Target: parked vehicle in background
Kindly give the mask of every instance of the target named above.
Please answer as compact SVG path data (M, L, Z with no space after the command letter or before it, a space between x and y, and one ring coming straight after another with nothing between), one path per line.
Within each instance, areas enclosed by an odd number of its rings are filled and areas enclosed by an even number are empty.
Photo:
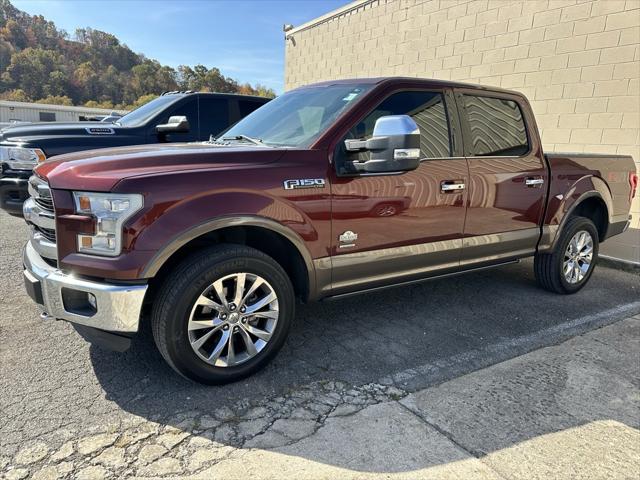
M266 98L231 94L182 92L168 92L111 123L91 122L81 122L65 123L59 122L16 125L0 132L0 208L17 215L22 215L22 203L28 196L27 181L34 166L52 156L91 149L152 143L185 142L208 140L211 135L217 134L270 100Z
M97 115L85 118L83 121L97 122L108 123L114 123L120 119L124 115L121 115L116 112L112 112L111 114L107 115Z
M144 321L150 321L156 343L165 360L182 376L205 384L235 381L262 368L281 348L295 315L295 300L314 301L512 263L533 255L536 279L544 289L563 294L575 293L587 284L597 262L599 243L626 230L638 181L632 157L616 155L544 153L531 107L522 93L443 81L400 78L324 82L290 91L248 116L213 141L197 144L140 146L66 155L39 165L30 181L31 198L24 205L24 215L33 232L23 254L25 285L31 297L53 318L68 320L85 338L122 351Z

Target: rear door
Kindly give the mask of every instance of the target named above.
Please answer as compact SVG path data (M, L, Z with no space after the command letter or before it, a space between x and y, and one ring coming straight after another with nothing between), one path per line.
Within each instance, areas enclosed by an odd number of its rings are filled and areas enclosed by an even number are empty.
M470 174L469 192L463 243L462 266L524 256L534 253L540 234L540 225L544 209L548 177L538 136L529 133L537 131L530 109L521 97L509 94L474 90L456 90L456 98L464 139L464 147Z
M338 143L334 156L335 168L332 172L331 184L332 202L332 290L334 294L420 278L432 271L457 268L459 264L463 231L468 173L466 161L461 155L461 145L455 132L459 132L454 99L450 91L439 89L412 89L392 92L384 97L376 107L357 122ZM410 115L421 129L421 163L415 171L381 174L353 174L345 167L359 155L369 155L369 152L345 152L344 140L348 138L366 139L371 137L376 120L383 115Z

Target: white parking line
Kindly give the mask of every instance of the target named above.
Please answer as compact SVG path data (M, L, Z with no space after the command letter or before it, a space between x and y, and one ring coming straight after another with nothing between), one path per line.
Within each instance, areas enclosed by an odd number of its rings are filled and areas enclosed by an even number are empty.
M563 342L569 338L616 322L640 313L640 301L618 306L604 311L570 320L535 332L488 345L478 349L471 350L416 367L401 371L379 379L379 383L386 385L395 385L400 386L417 377L426 377L427 385L421 384L420 389L452 378L451 374L461 370L465 374L524 354L537 349ZM448 372L447 378L443 378L443 372ZM470 364L475 367L471 370L467 370Z

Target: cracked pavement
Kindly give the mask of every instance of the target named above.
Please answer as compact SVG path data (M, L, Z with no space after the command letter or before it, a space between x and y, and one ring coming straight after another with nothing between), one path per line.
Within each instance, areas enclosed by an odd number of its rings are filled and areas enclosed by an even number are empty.
M564 471L610 473L639 471L639 318L618 321L640 313L640 278L637 274L598 267L588 288L568 298L544 292L534 285L531 262L339 301L300 306L288 343L272 364L256 376L224 387L204 387L179 378L163 362L145 328L130 351L120 355L87 345L65 322L42 321L22 286L20 253L28 231L23 221L0 212L0 289L0 364L3 385L0 394L0 471L5 478L223 477L228 478L377 478L381 476L411 478L534 478L527 465L540 465L540 479L554 465ZM605 457L570 462L571 455L581 458L587 443L599 446Z

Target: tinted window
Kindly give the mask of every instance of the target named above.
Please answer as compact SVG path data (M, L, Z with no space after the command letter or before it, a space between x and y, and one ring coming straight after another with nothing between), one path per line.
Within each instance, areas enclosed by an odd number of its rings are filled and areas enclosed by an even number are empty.
M200 139L198 135L198 97L195 95L191 95L177 105L171 106L159 115L150 127L154 133L156 125L161 125L167 123L170 117L186 117L189 122L189 132L171 132L166 134L162 134L157 137L162 141L171 142L193 142ZM206 140L210 137L207 135Z
M57 119L55 113L49 112L39 112L39 120L43 122L53 122Z
M463 95L464 103L470 131L470 138L473 150L472 154L476 156L520 156L525 154L529 151L526 129L521 110L515 101L479 96Z
M420 142L422 158L438 158L449 157L451 152L449 128L443 96L439 93L412 91L397 93L387 98L372 112L349 132L348 138L366 139L371 137L377 118L388 115L410 115L418 126L420 130L421 141ZM360 154L368 155L368 151Z
M223 98L205 97L200 97L200 137L204 140L208 140L210 135L216 136L229 126L229 100Z
M241 118L243 118L251 113L258 108L265 104L255 101L241 100L237 103L239 103L239 110Z

